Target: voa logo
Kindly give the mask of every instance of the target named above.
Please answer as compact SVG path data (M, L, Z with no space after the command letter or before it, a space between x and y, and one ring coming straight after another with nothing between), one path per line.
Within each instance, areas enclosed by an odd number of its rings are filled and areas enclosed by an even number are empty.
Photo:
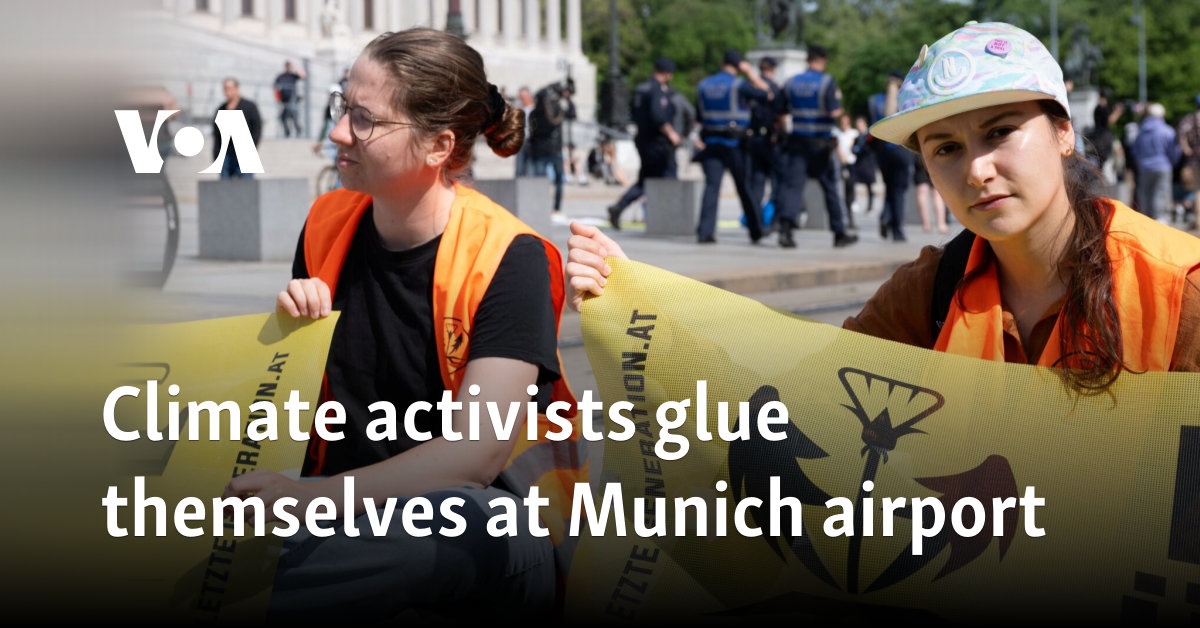
M140 114L138 110L114 110L125 143L135 171L139 173L160 173L164 162L157 148L157 137L165 121L180 110L159 110L149 138L144 138ZM241 172L261 174L264 170L242 111L238 110L219 110L215 118L215 124L220 133L221 149L215 160L199 174L219 174L231 142L236 152ZM195 127L185 126L176 132L173 141L176 151L187 157L195 156L203 149L205 142L203 133Z

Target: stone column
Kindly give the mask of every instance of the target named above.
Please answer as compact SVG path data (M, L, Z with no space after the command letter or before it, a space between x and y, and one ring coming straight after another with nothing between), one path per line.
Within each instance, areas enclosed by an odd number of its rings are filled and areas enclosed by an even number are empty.
M477 33L482 40L486 41L490 41L495 37L498 27L498 4L499 0L481 0L479 3L479 13L477 17Z
M434 19L430 13L431 7L429 3L425 2L405 2L406 10L404 28L415 26L427 26L432 27L434 23Z
M267 38L271 37L276 31L282 19L283 13L283 0L266 0L266 4L264 8L264 33Z
M567 0L567 34L568 54L573 55L582 54L581 18L580 0Z
M552 51L557 51L561 43L561 0L547 0L547 6L546 16L547 20L546 38L549 46Z
M447 25L447 19L449 8L449 4L448 0L431 0L431 7L433 12L430 18L430 27L444 30Z
M520 18L520 0L500 0L503 13L503 17L502 38L505 46L511 48L515 46L517 40L522 26Z
M223 0L221 8L221 23L223 28L227 27L237 20L240 15L240 3L236 0Z
M380 30L394 32L404 28L405 20L406 16L402 15L402 7L401 0L387 0L387 9L386 22L380 24Z
M347 25L351 35L357 35L361 33L363 29L364 9L361 0L348 2L349 14L347 18Z
M323 6L323 0L309 0L305 17L307 24L307 29L309 38L314 41L319 40L322 36L320 20Z
M540 5L539 0L522 0L524 4L524 27L526 40L530 43L535 43L540 41Z

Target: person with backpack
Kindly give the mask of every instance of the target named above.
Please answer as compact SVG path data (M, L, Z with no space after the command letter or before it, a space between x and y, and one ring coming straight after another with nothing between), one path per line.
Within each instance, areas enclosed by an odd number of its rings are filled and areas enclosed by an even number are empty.
M569 83L556 82L539 90L535 96L533 110L528 114L529 130L529 155L531 175L536 176L548 175L554 185L553 212L554 217L560 215L564 182L566 176L563 157L564 149L562 127L566 120L575 118L575 109L571 99L573 91Z
M637 129L634 141L641 162L637 181L625 191L618 201L606 208L610 224L614 230L620 230L620 217L625 208L643 196L645 180L649 178L666 178L673 179L677 177L675 149L683 140L673 125L676 113L670 81L675 69L674 61L663 56L655 61L652 76L636 86L633 91L630 106L631 117Z
M1200 372L1200 238L1148 218L1116 200L1099 196L1103 183L1087 156L1078 152L1061 68L1037 37L1008 23L969 23L923 49L897 90L898 110L870 128L871 135L921 155L938 192L965 231L944 247L925 246L916 260L898 269L843 328L877 337L964 356L1053 368L1066 387L1079 395L1103 394L1122 374L1155 371ZM575 223L569 243L567 274L571 307L578 309L587 295L601 295L610 269L604 258L625 256L619 244L595 228Z

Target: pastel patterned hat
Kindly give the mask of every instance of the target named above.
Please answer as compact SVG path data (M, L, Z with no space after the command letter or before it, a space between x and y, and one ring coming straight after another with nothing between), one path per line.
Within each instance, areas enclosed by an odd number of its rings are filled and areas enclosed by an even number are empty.
M904 80L898 95L898 112L875 123L870 130L871 134L889 142L905 145L915 150L914 133L927 124L964 112L1002 104L1034 100L1055 100L1066 115L1071 116L1061 68L1045 46L1033 35L1010 24L998 22L969 23L941 38L931 46L924 46Z

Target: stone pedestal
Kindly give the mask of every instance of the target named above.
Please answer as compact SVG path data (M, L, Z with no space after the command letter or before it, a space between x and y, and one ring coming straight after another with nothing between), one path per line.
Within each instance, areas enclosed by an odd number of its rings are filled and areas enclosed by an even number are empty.
M501 206L508 210L540 234L549 238L551 234L552 222L552 182L545 177L521 177L504 179L485 179L475 180L474 188Z
M824 194L820 184L816 179L809 179L805 186L803 212L806 212L806 216L802 216L803 220L799 226L802 229L829 231L829 219Z
M650 236L686 236L695 234L698 218L702 185L699 181L675 179L647 178L643 184L646 196L645 235Z
M198 218L199 258L206 259L261 261L287 261L293 259L297 241L312 201L308 179L297 177L213 180L198 181Z

